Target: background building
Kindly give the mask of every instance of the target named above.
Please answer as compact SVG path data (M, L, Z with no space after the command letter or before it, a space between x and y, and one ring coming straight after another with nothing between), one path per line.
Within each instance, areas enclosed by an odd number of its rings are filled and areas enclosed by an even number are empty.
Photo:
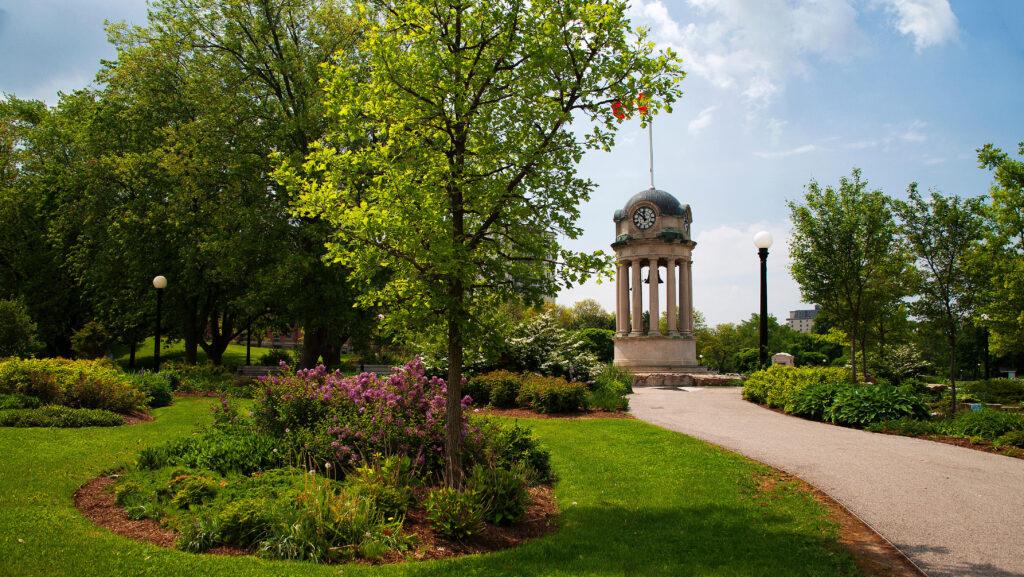
M819 306L815 305L814 309L808 310L795 310L789 312L789 317L786 322L789 327L797 331L810 334L813 330L814 320L819 310Z

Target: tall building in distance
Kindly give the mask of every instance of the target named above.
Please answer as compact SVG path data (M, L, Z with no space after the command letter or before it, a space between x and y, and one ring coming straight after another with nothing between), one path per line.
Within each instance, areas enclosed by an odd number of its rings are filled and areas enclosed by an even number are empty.
M789 312L789 316L786 323L790 328L803 333L809 333L813 332L814 320L819 310L819 306L815 304L814 309L806 310L794 310Z

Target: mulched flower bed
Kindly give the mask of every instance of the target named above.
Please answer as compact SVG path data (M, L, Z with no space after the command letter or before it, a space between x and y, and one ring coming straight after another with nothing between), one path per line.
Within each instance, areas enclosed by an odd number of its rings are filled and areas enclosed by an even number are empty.
M441 559L508 549L557 530L558 511L551 486L530 487L531 503L523 519L517 524L505 527L488 524L476 535L464 541L454 541L438 534L432 529L421 511L409 511L403 527L404 532L417 536L417 544L414 550L405 554L396 553L386 556L374 564L395 563L411 560ZM127 538L173 549L178 534L152 519L133 520L128 517L124 509L116 505L111 489L116 478L102 475L86 483L74 494L74 503L84 516L96 525ZM206 553L218 555L248 555L254 552L234 547L217 547Z
M519 408L507 409L485 407L470 410L471 414L477 415L519 418L554 419L605 419L609 418L620 419L631 419L635 417L626 412L614 411L592 410L569 413L548 414L535 412L531 410Z

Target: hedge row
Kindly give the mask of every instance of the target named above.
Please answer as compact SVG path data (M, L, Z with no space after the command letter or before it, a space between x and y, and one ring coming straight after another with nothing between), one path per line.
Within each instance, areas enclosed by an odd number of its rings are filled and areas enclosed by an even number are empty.
M609 411L622 411L628 408L627 394L631 392L630 385L620 372L606 368L592 384L529 373L520 374L504 370L500 370L474 376L465 385L464 392L471 397L474 405L501 408L525 408L541 413L569 413L593 408Z
M877 422L904 418L924 419L929 417L928 409L922 397L909 388L869 384L853 384L845 381L845 369L830 367L789 367L776 365L764 370L753 373L744 384L743 396L748 400L784 410L788 414L850 426L863 427Z

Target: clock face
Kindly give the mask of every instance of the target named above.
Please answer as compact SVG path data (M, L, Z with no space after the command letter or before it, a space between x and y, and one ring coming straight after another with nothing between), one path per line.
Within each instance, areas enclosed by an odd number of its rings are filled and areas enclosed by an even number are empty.
M636 227L642 230L646 230L650 228L654 225L656 216L654 211L649 207L644 206L637 209L633 214L633 222Z

